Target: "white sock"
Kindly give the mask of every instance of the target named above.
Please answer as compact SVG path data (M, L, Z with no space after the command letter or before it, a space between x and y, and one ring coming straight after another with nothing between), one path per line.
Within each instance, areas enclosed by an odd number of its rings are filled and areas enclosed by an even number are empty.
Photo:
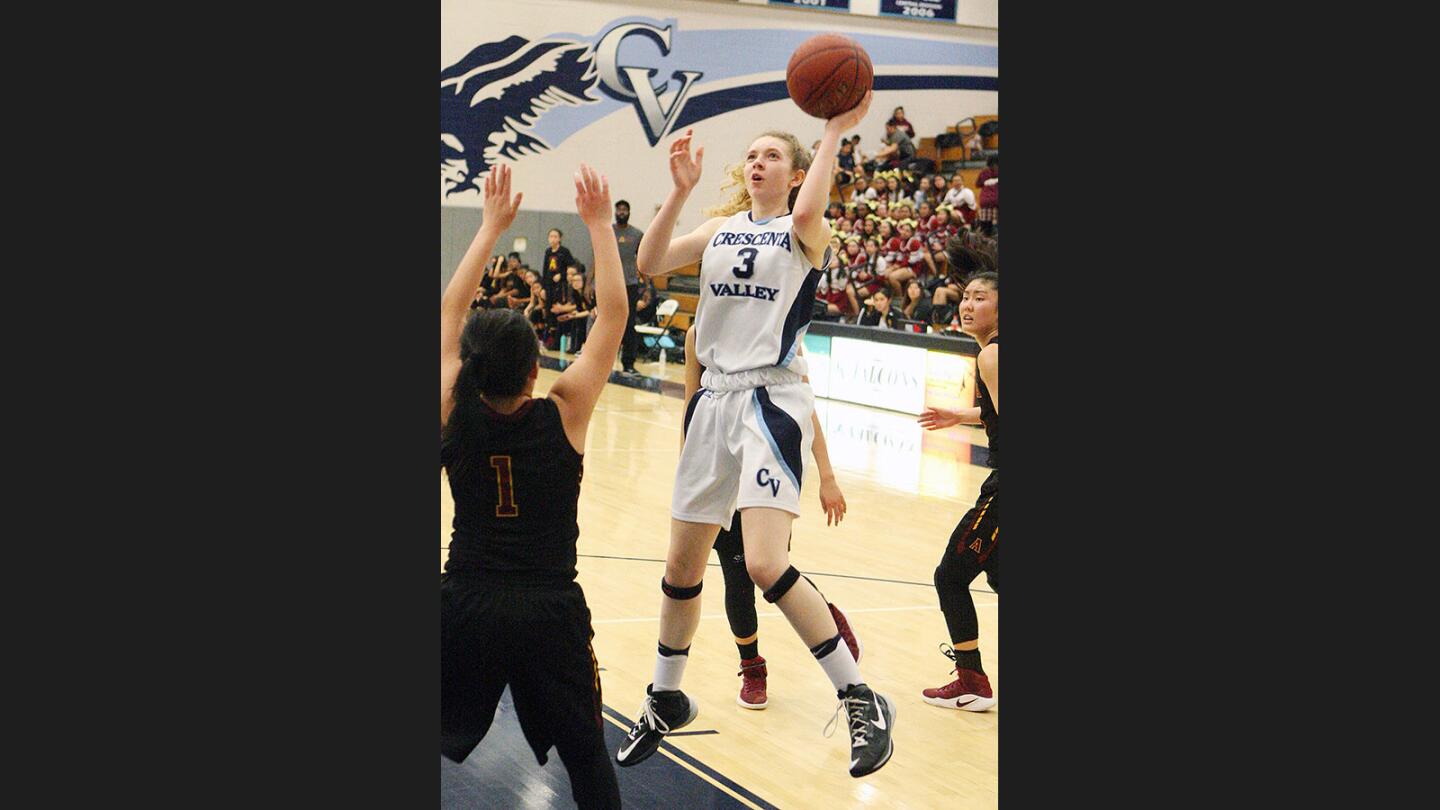
M674 691L679 689L688 657L689 647L682 651L676 651L659 644L653 682L653 691ZM667 656L666 651L672 653Z
M846 691L850 686L860 684L864 682L853 656L838 632L835 637L811 650L838 692ZM833 647L829 652L825 652L825 647Z

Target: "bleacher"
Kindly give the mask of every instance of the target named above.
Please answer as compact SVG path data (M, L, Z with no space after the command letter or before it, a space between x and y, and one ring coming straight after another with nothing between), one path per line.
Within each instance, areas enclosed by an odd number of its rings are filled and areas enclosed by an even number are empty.
M964 119L956 125L949 126L945 131L960 135L961 141L959 145L942 148L937 145L937 137L921 137L917 146L917 156L933 159L942 172L949 174L959 169L965 176L967 185L973 186L975 177L985 165L984 159L979 156L971 155L965 143L979 128L992 121L998 122L999 115L976 115ZM999 132L983 138L983 148L991 153L999 150Z

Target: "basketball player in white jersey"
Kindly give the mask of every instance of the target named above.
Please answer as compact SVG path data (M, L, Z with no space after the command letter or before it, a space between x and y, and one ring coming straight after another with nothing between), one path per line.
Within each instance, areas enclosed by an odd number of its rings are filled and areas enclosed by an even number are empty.
M798 349L811 316L816 285L827 258L830 230L824 216L840 135L862 121L872 98L869 92L855 109L828 120L814 159L792 133L766 132L750 144L740 165L731 168L729 185L739 188L711 219L687 235L671 238L679 212L700 178L703 147L692 156L690 130L672 145L669 158L674 186L641 244L636 263L641 273L655 277L700 260L701 295L696 325L696 360L705 367L701 388L687 405L685 437L672 495L672 529L662 587L661 625L655 674L637 718L616 756L619 766L634 765L652 755L665 735L692 722L699 708L679 687L700 616L700 593L707 559L719 529L740 509L747 571L811 650L838 692L837 716L846 715L851 739L850 775L860 777L880 769L892 756L893 703L866 685L823 597L789 562L787 548L793 519L798 515L804 460L812 451L814 394L802 377L808 371Z

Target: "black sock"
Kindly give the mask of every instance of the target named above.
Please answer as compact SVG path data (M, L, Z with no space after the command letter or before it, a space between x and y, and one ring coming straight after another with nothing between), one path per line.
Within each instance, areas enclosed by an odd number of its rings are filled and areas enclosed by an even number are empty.
M758 646L758 638L748 643L743 644L737 643L739 654L742 660L747 660L759 657Z
M954 650L955 656L955 660L957 667L971 670L984 674L984 671L981 664L981 652L977 649L968 651Z

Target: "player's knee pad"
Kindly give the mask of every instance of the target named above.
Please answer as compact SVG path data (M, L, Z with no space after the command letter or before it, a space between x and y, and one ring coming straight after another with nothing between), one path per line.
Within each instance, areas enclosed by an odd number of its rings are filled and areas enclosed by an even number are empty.
M799 571L792 564L771 587L764 592L764 597L767 602L773 604L779 601L794 585L801 575Z
M703 580L695 585L688 587L678 587L670 584L662 577L661 587L663 592L667 597L678 600L687 600L697 597L701 592L703 585Z

